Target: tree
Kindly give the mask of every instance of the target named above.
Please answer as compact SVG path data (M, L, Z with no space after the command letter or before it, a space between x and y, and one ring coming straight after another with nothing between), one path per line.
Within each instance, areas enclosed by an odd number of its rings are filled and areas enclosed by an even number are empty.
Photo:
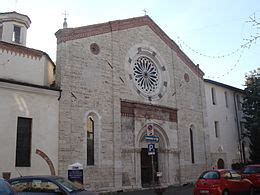
M253 45L252 44L257 42L257 41L260 37L260 33L259 31L260 27L260 23L259 19L256 18L255 14L254 12L253 16L250 16L247 22L248 23L250 23L252 25L253 29L251 29L252 34L250 35L251 36L245 39L247 41L242 45L241 46L241 47L248 48L249 48ZM255 32L252 32L253 31Z
M249 155L251 162L252 163L256 163L260 164L260 69L257 70L259 71L254 71L249 73L251 74L246 75L246 84L245 82L246 87L244 91L245 93L242 106L243 107L244 117L243 117L245 121L244 123L246 131L246 135L249 139L249 147L250 151Z

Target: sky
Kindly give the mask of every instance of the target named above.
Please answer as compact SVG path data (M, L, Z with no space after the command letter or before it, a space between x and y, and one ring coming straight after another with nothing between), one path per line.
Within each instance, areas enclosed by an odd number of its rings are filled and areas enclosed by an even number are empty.
M176 42L183 51L195 64L199 64L200 67L205 74L204 78L209 79L239 88L244 89L245 74L260 67L260 37L250 44L246 44L248 40L255 36L260 36L260 26L254 26L251 21L255 18L260 23L260 0L108 0L12 0L0 0L0 12L6 12L15 11L29 16L32 22L30 27L27 32L27 46L36 49L41 50L49 54L53 61L56 61L56 38L54 34L62 27L65 11L67 14L67 19L68 27L76 27L111 21L121 19L125 19L144 15L146 9L146 14L150 16L171 39Z

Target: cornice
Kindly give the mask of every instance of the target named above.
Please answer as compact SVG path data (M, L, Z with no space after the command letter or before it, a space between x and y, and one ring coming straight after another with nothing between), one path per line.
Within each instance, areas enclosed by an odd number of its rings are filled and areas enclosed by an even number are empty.
M197 75L198 75L201 79L204 75L203 71L199 68L199 66L194 64L189 58L179 47L153 20L147 15L141 17L131 18L123 20L117 20L104 23L97 24L86 26L79 27L75 28L69 28L61 29L55 33L57 40L57 44L64 42L77 39L84 38L116 31L124 30L137 27L144 26L148 26L156 34L174 51L175 51L179 58Z
M8 54L9 53L25 57L33 59L37 59L39 60L43 57L41 56L46 56L47 58L53 65L55 68L55 64L49 56L48 54L42 51L30 48L23 46L10 43L2 41L0 41L0 51L4 52L5 50Z
M49 95L55 96L59 96L61 91L61 90L57 88L53 88L45 86L36 85L34 84L24 83L16 81L3 79L0 79L0 89L7 89L16 91L20 91L34 93Z

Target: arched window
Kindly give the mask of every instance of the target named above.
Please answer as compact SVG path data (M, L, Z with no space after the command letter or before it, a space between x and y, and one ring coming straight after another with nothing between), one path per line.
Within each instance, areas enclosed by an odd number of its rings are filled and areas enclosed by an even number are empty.
M213 86L211 89L212 103L214 105L216 105L216 94L215 89Z
M191 160L193 164L195 162L194 157L194 150L193 135L193 131L191 127L190 130L190 142L191 156Z
M226 91L224 92L225 98L225 102L227 109L229 106L229 101L228 92Z
M217 168L220 169L224 169L224 160L220 158L219 160L218 158L217 164Z
M94 121L92 117L90 115L87 119L87 165L94 165Z

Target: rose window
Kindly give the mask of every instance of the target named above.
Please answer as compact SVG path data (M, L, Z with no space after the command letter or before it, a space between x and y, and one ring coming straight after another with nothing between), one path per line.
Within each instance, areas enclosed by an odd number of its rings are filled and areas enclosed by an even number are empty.
M138 88L146 93L153 93L157 89L159 84L158 73L157 67L155 65L153 61L146 57L142 56L136 60L134 64L133 71L134 80Z

